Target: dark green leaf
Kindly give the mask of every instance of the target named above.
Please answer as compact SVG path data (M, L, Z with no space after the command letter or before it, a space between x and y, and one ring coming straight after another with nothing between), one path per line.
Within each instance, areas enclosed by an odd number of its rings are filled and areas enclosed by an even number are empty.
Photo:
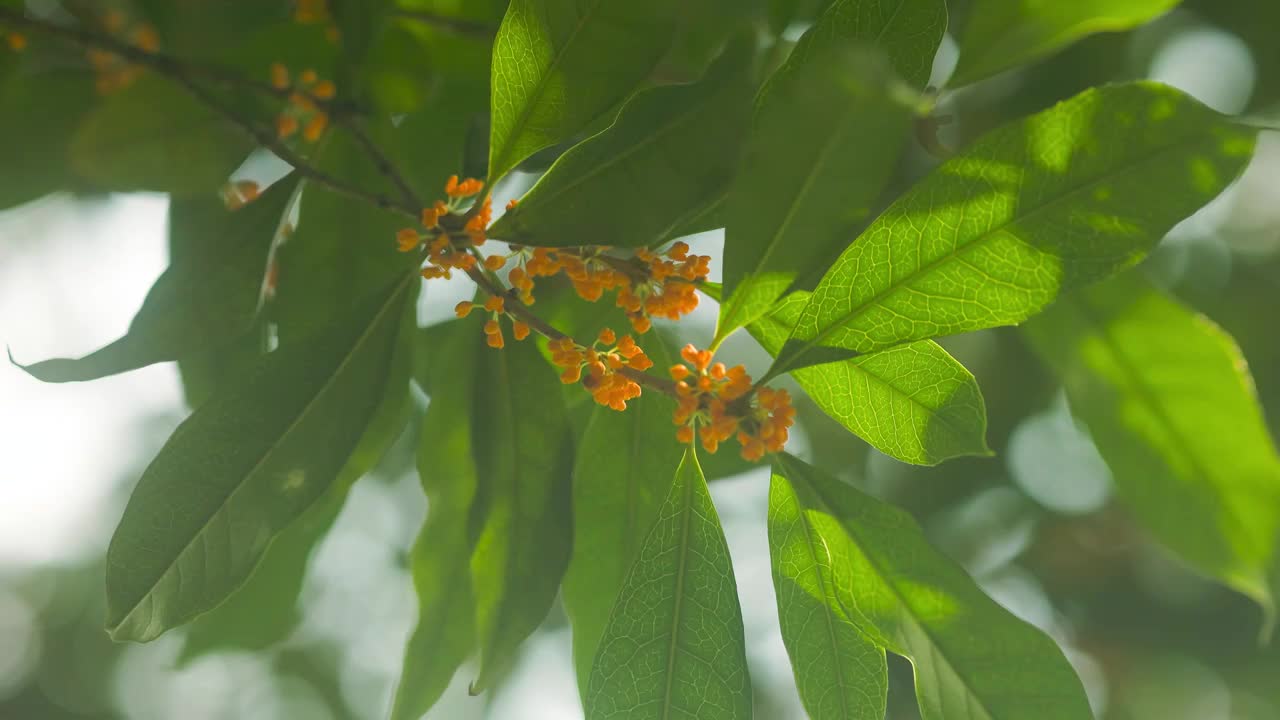
M812 720L884 720L888 687L885 651L860 632L853 618L857 610L845 604L854 594L858 581L849 574L854 565L844 553L848 546L839 542L829 543L823 536L821 526L815 527L786 478L776 474L770 488L768 519L771 564L782 637L795 672L795 680L804 706Z
M100 106L88 115L70 142L69 150L72 167L85 178L111 190L125 191L146 190L183 194L215 191L244 160L254 145L245 133L170 81L156 77L143 77L127 88L106 98Z
M923 720L978 718L985 720L1090 720L1092 716L1083 688L1058 646L1046 635L1012 615L983 593L962 569L931 546L911 516L858 491L791 456L780 455L774 466L774 495L798 497L806 526L828 549L835 581L832 586L846 617L894 653L910 658L915 668L916 690Z
M492 129L488 179L493 183L536 151L568 140L635 90L656 66L671 45L677 17L675 0L635 3L606 0L512 0L495 41L492 86Z
M572 462L572 440L555 370L543 360L533 342L510 342L503 351L484 350L479 356L480 372L473 408L474 433L480 441L475 458L485 515L471 560L471 580L474 593L480 664L479 674L472 686L473 693L488 689L509 666L521 642L541 623L552 605L569 559L572 536L570 503ZM482 334L475 333L476 342L482 342Z
M1177 6L1181 0L1073 0L1066 2L1055 0L978 0L970 6L969 20L960 39L960 58L950 84L954 86L965 85L1050 54L1081 38L1094 33L1125 30L1140 25Z
M662 87L639 93L622 108L614 125L566 152L521 200L518 206L501 217L488 231L489 237L530 245L555 247L600 244L622 247L650 246L662 240L674 229L706 209L721 194L736 169L754 87L750 74L752 48L743 43L725 55L704 81L694 85Z
M1111 467L1121 495L1142 524L1161 542L1196 569L1224 582L1261 603L1270 621L1275 605L1265 580L1280 519L1280 463L1243 358L1233 340L1215 325L1164 296L1133 272L1065 297L1025 328L1037 351L1063 380L1073 413L1086 423L1101 454Z
M402 311L416 274L400 280L359 305L326 332L285 346L268 356L238 386L221 389L178 427L139 481L109 547L107 559L107 628L116 640L145 641L216 606L248 578L273 537L325 493L347 461L382 397Z
M587 720L622 717L638 720L642 718L711 717L736 720L752 718L752 704L741 615L728 548L695 453L691 446L686 451L656 520L626 576L595 656L585 700Z
M573 654L581 693L585 694L597 648L624 580L654 522L671 482L671 468L679 464L684 448L676 441L671 419L675 404L665 395L648 392L628 404L627 411L620 413L597 404L579 446L573 486L574 540L572 557L563 582L562 599L573 630ZM657 367L669 367L670 361L661 343L647 338L643 346Z
M819 284L769 375L810 364L822 347L867 353L920 339L1021 322L1036 313L1064 291L1099 280L1139 260L1174 225L1211 200L1240 172L1251 156L1256 135L1174 89L1154 83L1140 82L1092 89L1039 114L994 131L935 170L886 211L840 257Z
M96 100L91 75L81 70L51 69L39 72L23 62L0 77L0 106L10 111L0 113L0 136L3 140L3 160L0 164L0 209L8 208L65 188L71 179L65 149L77 127Z
M382 399L356 447L332 486L311 506L273 539L261 561L240 588L213 610L197 618L187 629L179 663L222 649L261 649L285 640L295 629L300 619L298 600L310 559L338 516L354 483L373 469L404 430L410 415L409 378L413 362L416 322L415 313L405 312ZM416 293L412 288L406 304L411 307Z
M904 462L931 466L958 456L991 454L985 439L987 420L982 393L973 375L936 343L925 340L846 360L807 367L792 371L795 379L819 408L877 449ZM810 293L794 292L748 329L767 351L776 355L782 348Z
M921 102L909 86L922 87L946 27L947 11L941 0L902 0L892 9L876 0L843 0L831 6L801 40L789 58L766 85L759 102L743 168L727 200L724 284L729 299L722 305L714 346L730 333L762 316L800 275L847 243L848 235L870 216L906 141L913 111Z
M404 664L391 715L392 720L415 720L425 714L446 689L456 671L476 647L475 602L471 587L470 562L474 538L468 526L478 487L476 453L486 451L479 445L476 430L485 420L472 405L477 389L477 365L482 353L493 352L482 346L480 327L476 321L448 322L431 341L432 362L426 378L419 377L431 397L418 446L418 470L428 501L428 517L412 549L410 563L419 602L418 622L406 646Z
M299 182L295 175L273 184L258 200L237 211L229 211L215 195L197 199L175 199L171 207L171 231L198 234L190 243L193 251L179 258L157 279L125 336L80 359L50 359L24 367L27 372L45 382L87 381L143 367L154 363L177 360L231 343L249 331L259 311L268 254Z

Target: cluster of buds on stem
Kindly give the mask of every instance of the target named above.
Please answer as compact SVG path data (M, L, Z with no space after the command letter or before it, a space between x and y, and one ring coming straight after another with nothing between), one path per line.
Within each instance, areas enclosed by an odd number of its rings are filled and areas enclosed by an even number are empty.
M326 0L296 0L293 16L295 21L303 25L321 24L325 25L325 36L331 42L337 42L340 38L340 33L332 17Z
M484 244L486 240L485 231L491 219L490 199L473 200L484 188L483 182L476 179L459 180L457 176L451 176L445 185L446 200L439 200L432 206L421 211L420 228L403 228L397 234L397 242L400 252L412 252L427 244L427 264L421 271L425 279L452 277L452 269L468 271L476 266L477 261L469 248ZM455 220L468 215L467 219L460 224Z
M281 140L291 137L301 129L302 138L308 142L315 142L320 139L329 123L329 116L319 103L331 101L336 95L336 88L330 80L320 80L315 70L307 69L300 73L294 82L287 67L278 62L272 64L270 71L272 86L279 90L290 90L287 104L277 117L275 122L277 135Z
M513 247L512 256L495 260L490 269L498 269L514 257L516 265L510 270L508 279L525 304L533 304L535 279L565 273L579 297L590 302L598 301L606 292L617 291L616 305L625 310L634 330L642 334L650 329L652 316L677 320L697 307L696 284L706 279L710 257L688 254L688 245L677 241L661 255L642 248L630 258L615 254L610 247L596 246L562 249Z
M491 348L500 349L506 345L502 330L501 320L507 315L504 298L497 296L491 296L482 306L484 310L490 313L490 319L486 321L484 328L487 343ZM528 324L520 320L512 318L512 334L517 341L524 341L531 333L531 329ZM475 303L468 301L461 301L455 308L455 314L460 318L465 318L478 307Z
M617 411L625 411L628 401L640 396L642 391L639 384L622 372L626 369L642 372L652 367L653 363L629 334L619 339L611 328L605 328L590 347L579 345L571 338L565 337L553 340L548 344L553 363L562 369L561 381L566 384L582 382L597 403Z
M144 69L108 50L92 48L86 51L86 57L96 76L95 87L98 93L105 95L127 88L141 75ZM157 52L160 47L159 35L153 26L144 22L134 22L118 9L110 9L101 16L102 27L108 34L121 39L136 48L149 53Z
M220 195L226 208L231 211L237 210L254 201L260 196L261 190L257 182L250 180L238 180L229 182L220 189Z
M785 444L795 416L788 391L754 387L743 366L728 368L722 363L712 363L712 353L708 350L700 350L689 344L680 353L686 364L675 364L670 370L671 377L676 381L677 406L672 421L678 426L677 437L682 443L691 443L699 436L705 450L714 454L721 443L736 435L744 459L757 462L767 452L779 452Z

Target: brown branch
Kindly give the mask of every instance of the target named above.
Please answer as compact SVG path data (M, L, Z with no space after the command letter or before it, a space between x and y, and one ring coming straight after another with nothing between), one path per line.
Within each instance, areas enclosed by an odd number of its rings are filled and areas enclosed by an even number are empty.
M331 190L368 202L382 209L399 213L417 219L421 208L408 200L398 202L315 168L278 138L272 130L264 127L252 118L244 115L193 79L191 66L169 55L150 53L110 37L81 28L61 25L30 17L10 9L0 8L0 23L63 39L83 48L106 50L130 62L148 68L173 81L198 100L225 117L308 179ZM234 83L261 89L253 81L230 71L216 70L204 66L193 74L217 74L220 83ZM266 85L274 95L277 90Z
M426 10L396 8L391 11L391 16L423 23L454 34L483 39L492 38L497 32L497 28L486 23L467 19L450 17Z

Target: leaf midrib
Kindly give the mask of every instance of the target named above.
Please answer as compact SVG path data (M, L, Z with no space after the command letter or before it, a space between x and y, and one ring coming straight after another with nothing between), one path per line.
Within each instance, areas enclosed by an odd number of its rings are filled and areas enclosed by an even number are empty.
M662 720L670 720L671 714L676 660L678 649L680 623L682 616L684 585L688 553L689 534L692 521L692 496L697 473L689 472L693 477L686 477L684 481L685 485L683 489L680 549L675 588L673 597L674 601L669 648L664 679L664 696L662 710ZM692 457L693 449L688 449L685 461L696 463L696 458ZM690 471L697 470L696 464ZM683 466L679 472L685 472Z
M130 621L133 615L152 595L157 585L167 577L191 548L195 540L206 533L216 517L220 515L234 498L249 484L249 479L253 478L272 457L284 440L290 436L310 413L320 398L330 390L336 378L342 375L354 357L381 322L386 312L397 304L397 300L406 285L416 274L410 274L398 285L358 337L350 350L313 396L305 404L279 437L227 495L205 522L182 547L150 586L113 627L113 634Z
M1098 184L1133 171L1154 158L1169 152L1202 142L1208 138L1196 136L1204 134L1199 131L1159 148L1145 153L1104 175L1090 179L1066 190L1056 197L1023 214L1014 216L996 226L988 229L962 245L958 243L946 254L919 267L908 275L893 283L830 323L792 355L784 365L770 370L767 376L776 376L796 366L799 359L836 331L841 329L858 315L901 289L911 281L931 273L940 266L984 242L1016 223L1024 222L1042 212L1091 189ZM881 351L913 341L901 341L876 350Z
M507 164L515 141L524 130L532 113L535 101L540 101L545 92L548 79L560 64L579 34L604 0L595 0L580 17L569 35L557 50L551 62L542 72L529 96L530 101L525 103L510 131L503 145L502 153L498 156L501 161L492 164L500 168ZM500 178L493 177L488 179L491 184ZM505 175L509 171L505 169L501 172Z
M914 612L905 597L894 583L887 579L891 577L872 554L863 549L867 546L859 540L859 536L849 525L840 513L836 512L820 488L815 483L803 481L822 504L820 509L838 520L840 526L858 548L881 582L891 593L903 611L901 616L907 619L929 642L929 646L935 658L941 660L962 683L966 693L966 698L972 698L988 720L994 720L995 717L982 699L972 690L971 681L959 671L957 667L949 658L944 647L930 630L916 618ZM785 467L791 463L787 455L781 453L778 458ZM793 470L789 473L793 477L804 477ZM939 682L940 689L943 683Z

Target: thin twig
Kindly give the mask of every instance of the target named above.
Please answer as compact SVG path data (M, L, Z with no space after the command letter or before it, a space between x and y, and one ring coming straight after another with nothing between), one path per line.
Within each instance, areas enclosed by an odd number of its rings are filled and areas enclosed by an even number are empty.
M491 38L497 33L497 28L483 22L459 18L448 17L431 11L401 8L396 8L391 11L392 16L424 23L455 34L484 39Z
M423 205L410 184L390 160L367 134L355 119L350 117L338 117L337 122L349 132L362 147L379 172L397 188L403 200L409 207L422 209Z
M117 40L82 28L65 26L30 17L9 9L0 8L0 22L39 33L62 38L82 47L109 51L132 63L148 68L176 83L198 100L225 117L305 177L334 191L366 201L382 209L399 213L417 219L421 209L408 200L397 202L380 194L372 192L315 168L283 142L270 130L246 116L191 78L188 65L171 56L150 53ZM232 80L234 73L218 71L220 82L239 82L252 87L251 79L240 77Z
M490 295L504 298L504 308L506 312L517 318L545 337L551 340L561 340L568 339L576 344L580 344L535 314L512 293L506 292L499 286L490 281L478 267L473 267L466 272L470 278ZM617 371L640 385L672 396L676 395L674 383L661 377L627 367L623 367Z

